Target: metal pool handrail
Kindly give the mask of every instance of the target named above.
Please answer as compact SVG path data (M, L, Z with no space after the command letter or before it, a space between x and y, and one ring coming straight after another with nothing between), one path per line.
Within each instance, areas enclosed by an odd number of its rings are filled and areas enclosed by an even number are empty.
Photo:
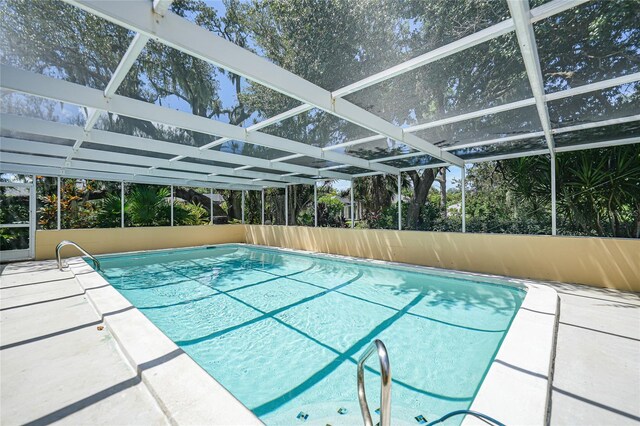
M377 339L371 342L358 361L357 368L357 382L359 403L365 426L374 426L366 398L364 378L364 365L366 361L372 354L377 353L380 364L381 377L380 400L380 426L390 426L391 396L391 372L389 359L387 350L384 344L381 340Z
M72 241L66 240L62 240L56 247L56 257L59 270L63 271L62 270L62 262L60 254L61 249L65 246L70 245L76 247L80 251L86 256L90 258L95 264L97 269L101 270L100 262L94 256L89 253L76 243Z

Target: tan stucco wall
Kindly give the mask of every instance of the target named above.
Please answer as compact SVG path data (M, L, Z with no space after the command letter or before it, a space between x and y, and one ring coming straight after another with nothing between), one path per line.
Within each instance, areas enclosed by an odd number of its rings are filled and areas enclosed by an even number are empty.
M36 231L36 259L50 259L55 257L55 246L64 239L75 241L91 253L98 254L227 243L246 243L283 247L460 270L526 278L584 284L640 292L640 240L599 238L447 233L404 231L244 225L205 225L207 226L94 229L43 231ZM63 250L63 256L76 255L75 250L68 248Z
M451 269L535 279L575 283L634 291L640 291L640 240L600 238L448 233L382 230L344 229L248 225L246 243L283 247L391 261Z
M206 225L204 226L156 227L93 229L63 230L59 231L49 230L36 232L36 259L50 259L55 258L55 247L61 240L70 240L75 242L92 254L112 253L145 250L227 243L238 243L245 242L245 230L244 225ZM79 254L73 248L63 248L62 253L64 257Z

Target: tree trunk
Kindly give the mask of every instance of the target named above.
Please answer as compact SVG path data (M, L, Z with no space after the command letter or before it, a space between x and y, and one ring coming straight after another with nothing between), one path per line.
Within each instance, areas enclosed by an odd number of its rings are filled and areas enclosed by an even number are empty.
M640 238L640 203L636 203L636 219L635 228L634 232L635 238Z
M174 186L174 197L182 199L189 203L199 204L204 208L210 213L210 209L211 205L209 196L198 192L191 188L179 187ZM218 204L214 203L213 208L213 216L222 216L226 214L221 208Z
M439 178L437 179L440 185L440 209L442 213L442 217L445 218L447 217L447 199L446 176L446 167L442 167L440 170Z
M289 225L296 226L297 209L298 185L289 185L289 191L288 204L289 202L288 210L288 214L289 218L288 221Z
M407 215L407 229L417 229L420 224L420 214L422 207L426 203L429 191L435 179L437 172L433 169L425 169L421 174L416 171L407 172L407 174L412 181L414 190L409 205Z

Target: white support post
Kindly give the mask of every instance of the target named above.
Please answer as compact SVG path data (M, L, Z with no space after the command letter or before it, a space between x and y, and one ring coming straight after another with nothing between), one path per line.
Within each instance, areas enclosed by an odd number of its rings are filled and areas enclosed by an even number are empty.
M354 191L353 180L354 179L350 180L350 212L351 228L353 229L355 225L355 220L354 213L355 209L354 202Z
M550 160L551 162L551 199L552 205L551 203L552 226L552 235L557 235L556 208L556 159L554 154L552 153Z
M285 226L288 226L289 222L288 209L288 186L285 186Z
M210 224L213 225L213 188L210 188Z
M61 230L61 182L61 178L57 176L57 226L57 230Z
M317 227L318 225L318 211L317 192L317 183L318 182L314 183L314 227Z
M265 225L265 193L264 188L262 188L261 193L261 224L264 225Z
M465 233L466 231L466 198L465 200L466 194L466 166L463 166L461 170L461 183L462 187L461 189L462 197L461 206L462 228L462 232Z
M35 235L37 223L37 175L31 175L32 180L29 192L29 254L29 258L35 258Z
M124 181L121 181L121 195L120 193L121 201L121 228L125 228L125 190Z
M245 222L245 192L243 189L241 192L241 223L244 224Z
M170 200L171 206L171 226L174 226L174 186L172 185L170 186L171 192Z
M399 173L397 177L397 195L398 223L398 230L402 230L402 204L401 185L402 187L401 173Z

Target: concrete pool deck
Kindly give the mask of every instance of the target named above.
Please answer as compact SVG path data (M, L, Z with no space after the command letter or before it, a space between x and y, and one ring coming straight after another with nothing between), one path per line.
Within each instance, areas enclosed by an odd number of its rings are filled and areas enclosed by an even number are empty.
M551 402L551 424L568 425L640 425L640 294L569 284L552 284L560 296L561 304Z
M129 366L107 329L97 331L102 320L88 303L82 290L70 272L59 272L52 261L13 263L2 270L0 291L1 327L1 424L47 424L59 419L70 424L163 424L167 420L139 377ZM640 297L636 294L563 284L551 284L560 294L561 305L551 403L551 424L640 424Z
M2 265L0 292L0 402L1 408L0 423L4 425L32 424L39 425L54 423L103 425L125 424L148 425L170 424L136 373L124 360L111 334L102 326L103 320L89 304L84 293L71 272L59 272L53 260Z

